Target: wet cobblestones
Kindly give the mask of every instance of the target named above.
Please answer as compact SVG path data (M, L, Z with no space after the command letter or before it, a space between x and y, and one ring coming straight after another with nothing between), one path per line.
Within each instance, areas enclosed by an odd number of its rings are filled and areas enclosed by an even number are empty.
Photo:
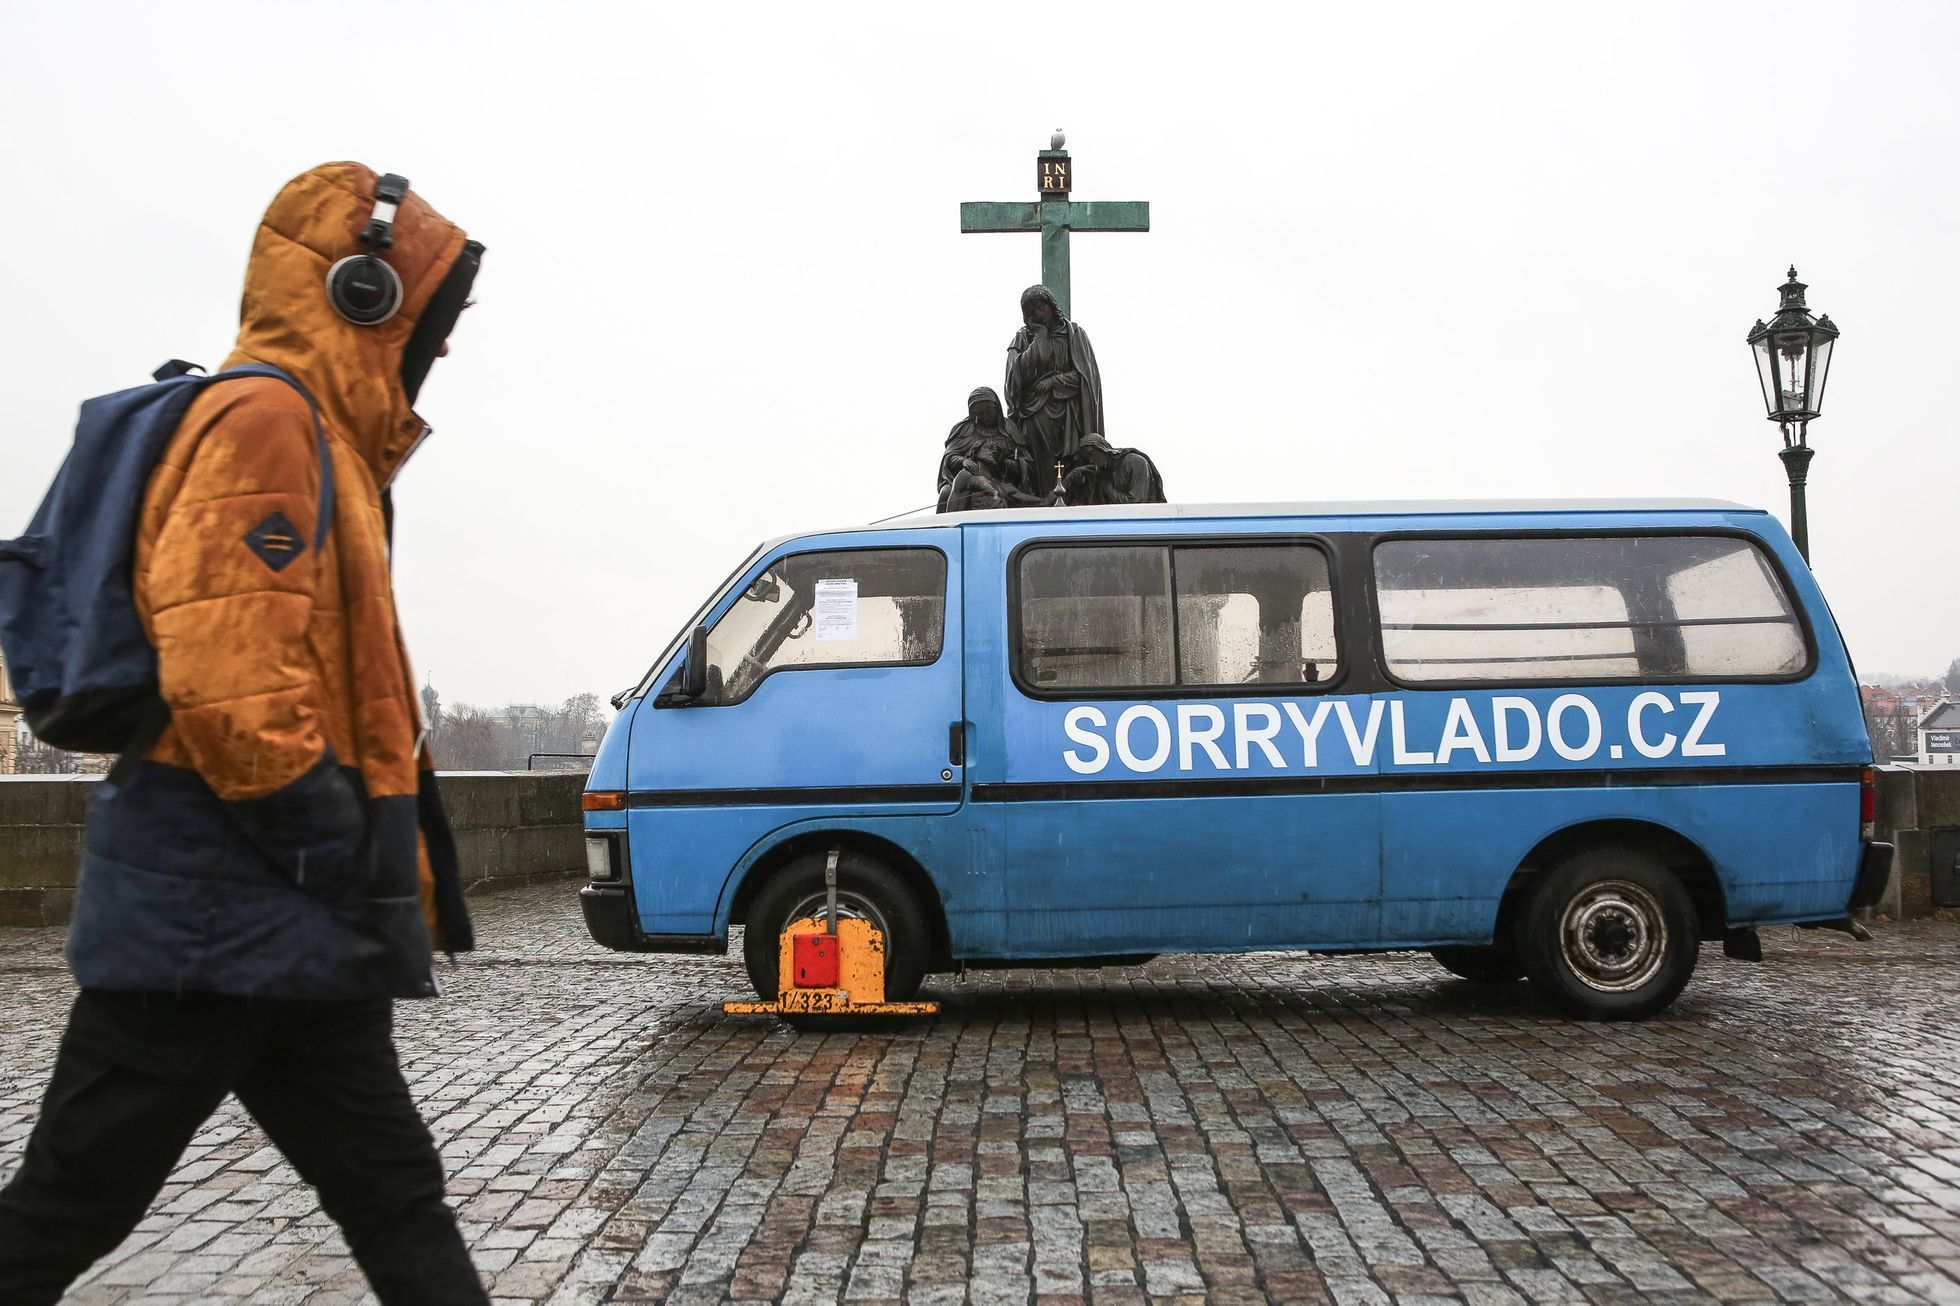
M1960 1301L1960 924L1888 925L1866 946L1826 933L1766 930L1764 964L1728 963L1711 947L1685 997L1664 1017L1629 1027L1559 1019L1521 984L1488 989L1453 979L1423 956L1169 958L1133 970L992 972L929 982L945 1014L879 1034L799 1035L764 1019L723 1017L718 1002L747 992L734 958L621 957L586 940L571 884L561 882L478 900L479 932L493 944L450 977L445 1000L399 1008L397 1041L412 1085L442 1147L459 1216L494 1297L514 1301L1052 1301L1553 1302L1870 1300ZM148 1219L68 1300L347 1302L365 1300L363 1281L312 1196L233 1103L196 1138ZM0 1173L11 1173L36 1111L71 991L54 930L0 930L0 964L11 998L0 1011Z

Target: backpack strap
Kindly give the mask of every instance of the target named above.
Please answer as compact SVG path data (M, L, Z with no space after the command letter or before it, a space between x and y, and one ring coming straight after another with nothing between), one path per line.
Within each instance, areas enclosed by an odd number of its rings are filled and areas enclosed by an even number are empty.
M260 376L278 379L289 385L305 399L313 420L320 471L320 491L314 545L316 553L324 544L332 518L335 501L335 481L332 460L317 407L308 391L294 378L283 370L268 364L250 363L222 371L207 379L213 381L250 376Z

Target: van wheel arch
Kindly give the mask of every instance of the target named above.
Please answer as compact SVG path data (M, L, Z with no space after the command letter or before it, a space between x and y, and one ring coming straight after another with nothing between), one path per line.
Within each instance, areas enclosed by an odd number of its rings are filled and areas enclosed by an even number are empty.
M776 871L800 856L840 847L881 862L901 878L917 897L931 931L928 972L951 970L950 939L942 900L930 875L909 853L889 840L858 830L803 831L770 848L753 863L738 886L731 906L730 925L745 925L749 906Z
M1565 828L1545 837L1524 857L1508 883L1499 905L1495 937L1505 939L1545 874L1583 852L1599 847L1623 847L1652 856L1681 882L1696 909L1699 937L1703 940L1722 940L1727 924L1726 899L1719 876L1710 857L1698 844L1666 826L1637 820L1617 819L1585 822Z

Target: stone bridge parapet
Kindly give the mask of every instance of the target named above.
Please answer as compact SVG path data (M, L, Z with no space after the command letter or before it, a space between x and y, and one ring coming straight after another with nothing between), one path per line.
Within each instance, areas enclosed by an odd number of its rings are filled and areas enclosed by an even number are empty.
M457 771L438 777L456 838L466 888L469 892L535 879L581 873L585 869L579 799L585 780L584 775ZM87 805L101 776L0 776L0 927L66 924L72 910Z

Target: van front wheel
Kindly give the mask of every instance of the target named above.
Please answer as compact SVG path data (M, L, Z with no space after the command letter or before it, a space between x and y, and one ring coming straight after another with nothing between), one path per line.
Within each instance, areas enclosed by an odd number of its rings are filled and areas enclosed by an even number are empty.
M1532 985L1556 1005L1579 1018L1595 1020L1636 1020L1666 1009L1688 983L1698 958L1698 921L1692 901L1679 881L1652 858L1627 848L1603 847L1578 854L1549 873L1517 921L1517 952Z
M886 1000L907 1001L917 992L925 974L931 933L916 897L897 874L878 860L847 850L839 858L837 900L839 917L864 920L885 935ZM798 856L779 869L756 896L746 914L743 951L745 968L761 1000L774 1001L778 994L779 936L790 922L824 915L826 896L824 873L827 851Z

